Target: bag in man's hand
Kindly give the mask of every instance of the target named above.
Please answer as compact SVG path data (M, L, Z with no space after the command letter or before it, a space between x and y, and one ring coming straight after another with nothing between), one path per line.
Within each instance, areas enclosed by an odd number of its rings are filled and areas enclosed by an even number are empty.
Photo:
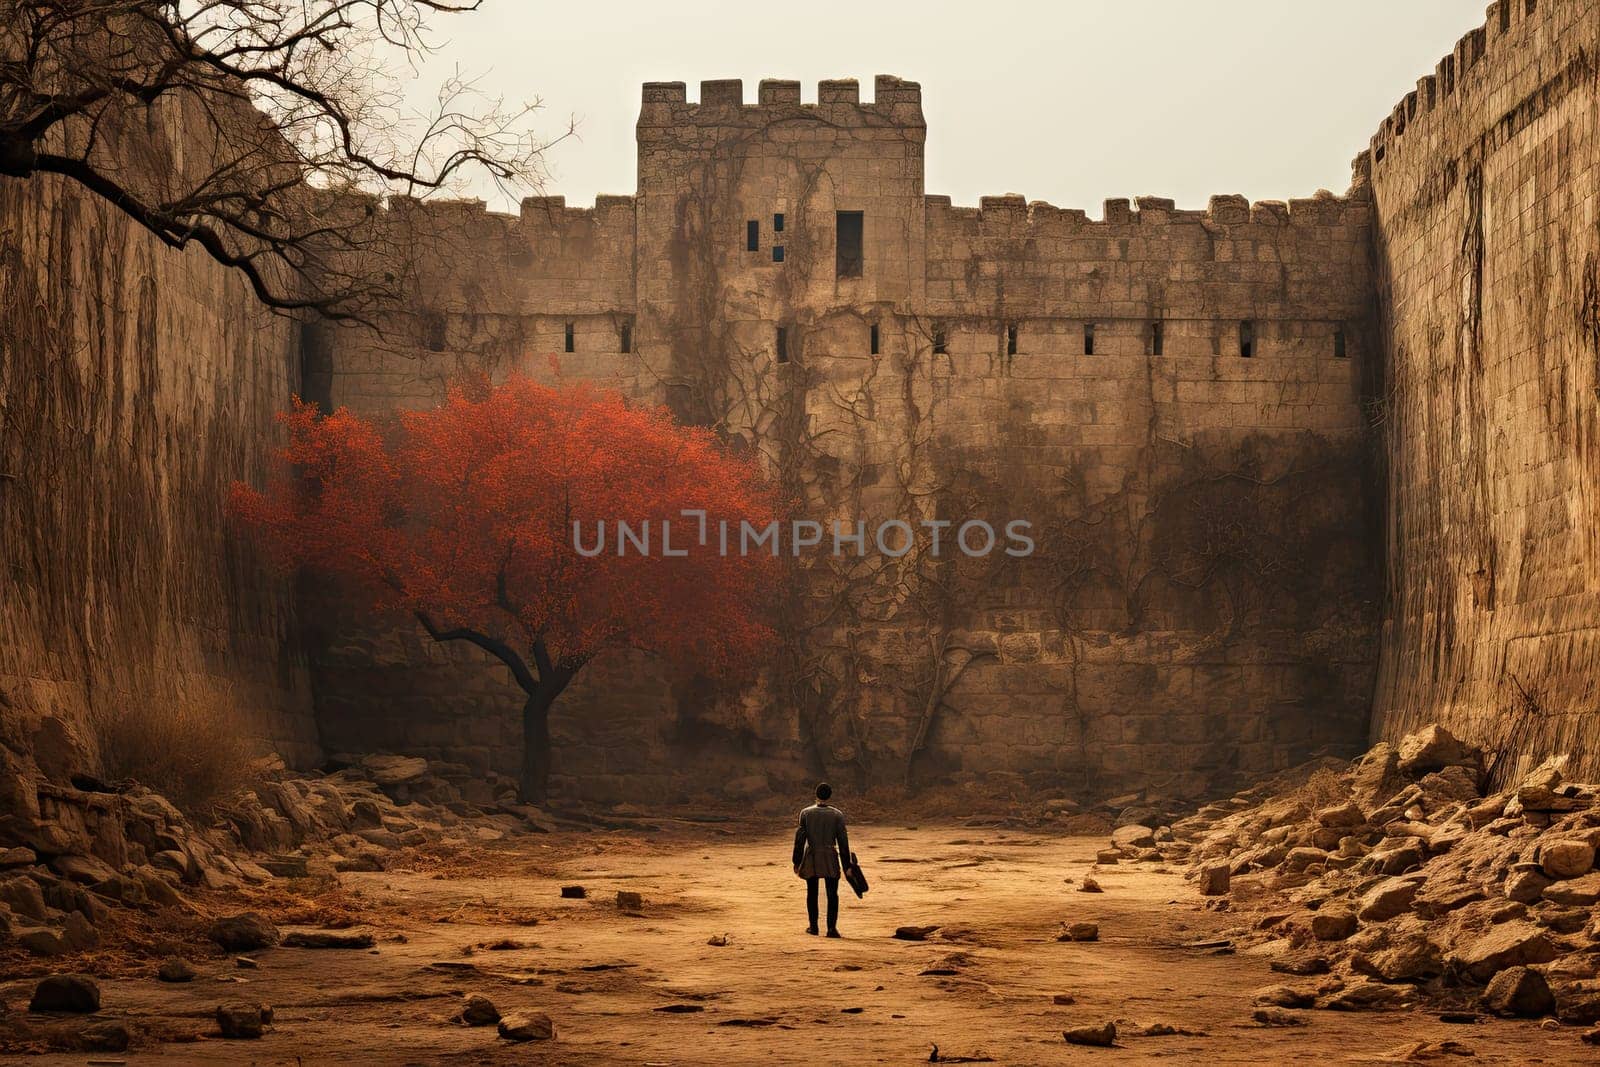
M868 882L860 867L856 854L852 852L849 857L849 863L844 873L845 879L858 898L863 897L869 888Z

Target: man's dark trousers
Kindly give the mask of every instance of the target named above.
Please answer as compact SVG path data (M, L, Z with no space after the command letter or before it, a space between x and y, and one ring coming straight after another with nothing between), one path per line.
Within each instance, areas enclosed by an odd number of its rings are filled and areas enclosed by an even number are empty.
M807 877L807 909L811 929L815 930L818 926L818 881L825 882L827 897L827 930L836 930L839 905L839 877L827 878Z

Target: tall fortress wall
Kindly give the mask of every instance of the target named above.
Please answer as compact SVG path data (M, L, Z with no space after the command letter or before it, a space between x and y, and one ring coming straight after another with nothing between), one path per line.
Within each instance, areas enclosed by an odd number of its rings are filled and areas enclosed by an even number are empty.
M638 122L638 192L575 210L558 198L528 199L514 218L466 204L398 204L389 221L446 246L423 260L411 308L381 338L340 330L322 340L325 401L375 413L437 401L451 376L469 368L597 380L758 449L822 522L971 516L1032 521L1040 543L1035 557L976 576L958 594L933 597L928 576L894 565L873 576L842 565L815 570L754 692L714 696L635 657L613 657L590 667L554 710L557 785L594 796L621 795L654 777L667 792L762 770L777 778L856 772L873 781L1002 774L1108 789L1150 785L1187 793L1364 740L1376 659L1376 571L1364 528L1361 366L1371 352L1368 190L1275 203L1218 195L1201 211L1156 198L1107 202L1101 219L1006 194L965 209L924 191L922 94L916 84L879 76L866 104L855 81L824 82L808 105L797 82L763 81L751 103L737 81L702 82L696 103L681 83L646 84ZM375 632L331 606L314 614L316 691L329 747L380 744L509 768L517 753L517 692L473 652L428 647L408 627Z
M1593 0L1511 0L1489 6L1485 25L1472 31L1398 104L1370 144L1377 290L1383 361L1373 388L1382 434L1386 604L1373 725L1375 736L1394 737L1422 722L1436 720L1507 755L1501 770L1508 775L1552 752L1572 752L1582 773L1600 774L1600 425L1600 4Z
M217 729L247 729L301 765L318 757L319 745L292 587L228 529L222 509L232 480L261 480L279 435L273 418L300 384L300 327L258 305L245 279L196 250L170 250L110 204L55 176L0 180L0 747L37 754L51 772L94 766L95 741L109 718L187 712L199 723L214 715ZM206 173L205 113L196 100L168 98L132 129L100 130L124 144L131 165Z

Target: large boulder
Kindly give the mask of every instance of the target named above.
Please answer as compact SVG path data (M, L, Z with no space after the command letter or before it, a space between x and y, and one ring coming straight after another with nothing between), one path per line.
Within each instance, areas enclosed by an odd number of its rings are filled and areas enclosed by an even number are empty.
M1357 915L1345 908L1326 908L1316 913L1312 919L1312 934L1318 941L1342 941L1353 935L1358 927Z
M1596 847L1586 841L1574 839L1558 839L1544 844L1539 851L1539 861L1542 871L1551 879L1570 879L1585 875L1594 868Z
M1524 966L1514 966L1501 971L1492 978L1482 998L1483 1007L1498 1015L1518 1017L1536 1017L1548 1014L1555 1008L1555 999L1544 977L1539 973Z
M1535 924L1524 920L1510 920L1495 926L1457 951L1455 961L1460 969L1475 981L1485 983L1506 968L1550 962L1557 955L1556 948L1548 934Z
M1398 877L1387 879L1371 888L1359 899L1358 914L1361 920L1369 922L1382 922L1401 914L1409 909L1418 892L1422 882L1416 877Z
M273 924L256 912L247 912L217 919L207 931L207 936L225 950L232 952L252 951L276 945L280 939L279 931Z
M1431 724L1407 736L1399 743L1397 766L1401 773L1414 778L1455 766L1464 766L1475 770L1481 767L1482 757L1481 750L1454 737L1448 730L1436 724Z
M101 1003L100 991L97 982L90 976L78 974L49 976L38 983L30 1001L29 1012L59 1012L85 1014L98 1011Z

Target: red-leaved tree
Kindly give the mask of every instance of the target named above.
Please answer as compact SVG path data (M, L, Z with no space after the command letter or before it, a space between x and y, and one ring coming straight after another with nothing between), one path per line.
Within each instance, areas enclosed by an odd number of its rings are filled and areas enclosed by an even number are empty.
M379 608L412 614L436 641L466 641L500 659L525 692L521 787L525 801L545 799L550 765L548 714L553 703L584 664L607 649L634 648L657 654L681 668L715 675L750 659L772 636L764 620L778 562L766 549L742 555L735 535L721 551L720 522L763 527L777 518L776 496L755 464L730 454L708 431L676 425L665 411L630 406L620 396L581 385L549 387L515 376L503 385L458 384L438 408L404 414L384 428L343 408L325 416L301 401L279 417L290 429L279 470L264 489L234 484L230 512L259 533L280 565L308 567L371 592ZM650 552L617 538L619 521L636 533L650 526ZM663 523L671 523L671 556L663 552ZM574 523L581 529L583 553L575 548ZM592 553L603 522L604 550ZM683 510L704 511L706 520L682 516Z

